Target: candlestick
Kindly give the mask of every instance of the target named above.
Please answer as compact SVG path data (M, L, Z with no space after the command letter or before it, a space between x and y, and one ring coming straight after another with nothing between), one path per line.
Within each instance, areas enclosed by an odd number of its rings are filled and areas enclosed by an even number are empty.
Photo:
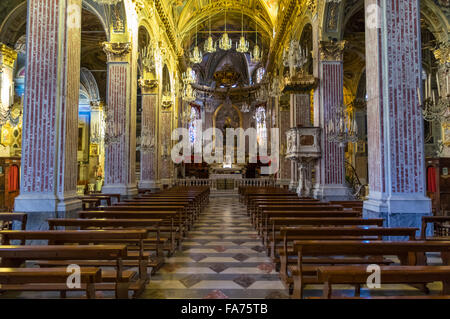
M422 105L421 96L420 89L418 86L417 91L418 100L420 107Z
M439 76L437 72L436 74L437 87L438 91L438 97L439 97L441 96L440 91L440 89Z

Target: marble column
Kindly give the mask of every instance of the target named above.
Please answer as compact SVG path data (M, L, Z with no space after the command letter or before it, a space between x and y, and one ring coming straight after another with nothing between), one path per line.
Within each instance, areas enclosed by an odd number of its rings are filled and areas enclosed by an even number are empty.
M383 1L380 7L380 1L366 0L364 5L378 8L379 12L377 23L366 24L366 48L368 109L367 118L368 128L369 198L364 204L364 216L369 217L381 217L386 219L385 226L396 227L420 226L422 216L431 214L431 202L425 195L424 127L416 89L421 87L421 77L422 71L420 29L420 13L419 0L401 1Z
M321 142L322 156L318 161L316 167L316 184L313 191L314 197L323 200L347 200L349 197L349 190L345 183L345 171L344 148L339 147L339 143L329 142L326 130L326 125L335 112L337 107L343 102L343 50L345 46L345 41L337 42L329 42L321 41L319 47L319 71L320 83L318 88L319 102L318 125L323 128L321 136Z
M77 184L78 101L79 97L81 35L80 31L81 19L81 0L28 0L27 41L26 86L24 98L24 107L21 182L20 194L15 201L15 210L21 212L37 212L29 216L29 224L31 228L44 226L45 218L38 219L38 212L48 213L72 211L81 208L81 202L77 198L76 188Z
M156 132L156 121L158 97L156 87L157 89L157 81L141 80L139 84L141 88L142 100L142 119L141 142L141 152L140 177L139 188L144 189L158 189L159 187L157 180L157 157L156 150L158 146Z
M132 62L131 43L105 42L103 46L108 59L107 99L106 111L105 155L105 182L102 191L104 193L117 193L123 195L137 195L136 172L135 174L136 148L135 138L136 132L135 111L136 105L132 103L131 93L132 85Z
M295 127L299 125L304 126L311 126L311 101L310 94L303 93L301 94L290 94L290 126ZM291 177L289 186L289 190L296 191L298 185L299 171L298 163L294 161L291 161Z
M159 182L162 187L169 187L172 183L172 173L173 165L171 157L172 143L171 137L172 131L172 110L175 106L173 105L173 101L169 102L161 103L161 111L159 114L159 138L160 144L158 145L160 157L159 158L158 168L159 170Z

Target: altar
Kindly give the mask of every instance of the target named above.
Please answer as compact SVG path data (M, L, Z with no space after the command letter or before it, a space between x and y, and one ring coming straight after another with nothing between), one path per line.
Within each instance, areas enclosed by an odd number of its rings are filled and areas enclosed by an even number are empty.
M234 164L229 167L224 167L228 165L219 164L221 165L214 165L210 167L210 173L209 175L211 180L213 180L218 190L230 190L235 188L235 181L243 179L244 170L245 170L243 166Z

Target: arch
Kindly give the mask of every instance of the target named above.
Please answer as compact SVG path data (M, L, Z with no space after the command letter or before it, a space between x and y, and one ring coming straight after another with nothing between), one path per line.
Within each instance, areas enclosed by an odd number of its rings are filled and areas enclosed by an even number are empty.
M215 129L216 128L217 116L222 108L224 107L224 106L223 102L215 111L213 115L213 129ZM233 104L232 103L233 110L234 108L239 117L240 122L239 124L242 129L243 127L243 116L241 112L237 106Z
M5 18L0 26L0 42L1 42L13 48L17 41L22 35L26 34L27 14L27 1L23 1L12 9L9 13Z
M108 23L106 22L106 18L104 14L104 10L100 9L99 4L95 3L94 2L93 4L91 0L83 0L82 4L82 8L83 8L87 10L93 14L96 15L100 22L106 35L107 39L107 41L110 41L110 34L108 26ZM101 12L102 10L103 14Z
M83 66L80 70L80 83L85 89L89 97L90 101L98 101L100 100L100 96L98 87L97 82L94 77L90 70L84 67Z

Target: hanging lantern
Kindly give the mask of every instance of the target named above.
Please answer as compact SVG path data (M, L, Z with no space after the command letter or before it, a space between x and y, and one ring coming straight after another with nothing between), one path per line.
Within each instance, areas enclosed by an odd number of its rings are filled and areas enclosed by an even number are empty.
M215 44L211 34L211 16L209 16L209 36L206 41L204 45L204 51L207 53L212 53L216 52L217 48L217 44Z
M241 53L245 53L248 52L249 48L249 44L247 40L245 39L243 29L243 11L241 11L241 36L239 41L240 42L236 44L236 51Z
M225 51L227 51L231 49L232 47L232 41L229 37L227 31L227 18L226 14L227 12L225 10L225 31L220 40L219 41L219 48Z
M196 44L193 50L193 52L191 52L190 59L191 62L195 64L198 64L202 62L203 60L203 55L198 46L197 40L198 42L197 24L196 26Z
M251 61L253 63L258 63L261 61L262 57L262 53L260 48L258 45L258 26L256 23L256 42L254 47L253 50L250 55Z

